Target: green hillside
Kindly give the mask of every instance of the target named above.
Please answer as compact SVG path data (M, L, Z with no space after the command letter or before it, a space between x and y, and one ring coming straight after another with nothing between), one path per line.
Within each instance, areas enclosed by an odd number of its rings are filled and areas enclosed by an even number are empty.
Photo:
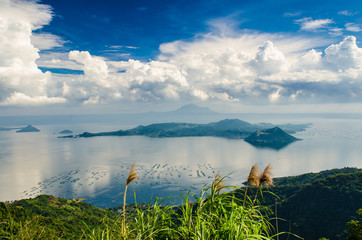
M356 213L359 208L362 208L362 171L354 173L346 174L343 173L318 180L312 183L307 185L301 189L294 195L282 201L278 208L278 217L288 220L286 222L280 221L279 229L282 231L290 231L307 239L316 239L323 237L334 239L345 239L347 236L347 228L346 223L350 220L352 216L356 218L358 217Z
M278 233L291 232L305 239L317 239L324 237L335 240L344 239L348 236L348 225L351 232L349 240L359 236L361 224L358 220L357 210L362 208L362 170L354 168L345 168L305 174L293 177L275 178L275 185L268 189L263 187L262 193L258 193L255 202L254 198L258 189L254 187L249 187L248 194L249 198L244 198L245 188L237 188L231 192L220 194L223 186L215 180L209 189L196 198L189 195L183 196L183 204L175 207L163 206L157 201L151 204L128 205L126 209L127 215L127 238L123 234L121 208L101 209L83 202L79 199L69 200L46 195L41 195L33 199L26 199L9 203L0 203L0 239L177 239L276 239L276 228ZM284 233L277 237L283 239L298 239L293 235ZM275 221L275 214L279 220Z

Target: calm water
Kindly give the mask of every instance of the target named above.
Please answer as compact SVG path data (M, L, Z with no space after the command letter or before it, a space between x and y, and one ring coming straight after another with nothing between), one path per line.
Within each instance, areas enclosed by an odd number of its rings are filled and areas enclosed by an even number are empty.
M252 165L256 163L262 168L271 162L275 176L285 176L343 167L362 167L362 119L357 119L298 119L290 122L306 123L311 121L314 125L303 132L299 132L293 136L304 139L279 150L257 148L241 140L234 140L210 137L166 138L151 138L139 136L121 137L100 137L85 139L59 139L57 132L70 128L76 134L85 131L104 131L115 130L132 126L102 123L50 124L34 125L42 131L35 133L17 133L13 130L0 132L0 201L31 197L44 193L67 198L86 197L87 201L101 207L108 207L122 204L122 193L130 166L135 162L140 178L131 184L128 201L134 201L132 192L135 190L137 202L148 202L152 197L179 196L181 190L186 191L192 189L196 193L206 184L210 183L218 171L223 176L228 176L225 183L239 185L245 180ZM177 203L179 201L176 197L169 201ZM264 118L255 122L267 122Z

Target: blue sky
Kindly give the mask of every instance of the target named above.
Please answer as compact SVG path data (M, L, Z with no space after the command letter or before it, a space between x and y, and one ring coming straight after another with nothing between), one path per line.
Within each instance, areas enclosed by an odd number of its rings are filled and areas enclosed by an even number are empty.
M330 31L323 27L314 31L301 31L301 26L296 21L305 18L310 18L310 20L329 19L333 22L327 27L344 29L347 23L360 23L362 18L356 10L362 9L361 1L351 1L347 4L343 1L242 1L238 0L210 1L186 1L182 0L174 1L159 0L155 1L121 1L117 0L109 1L94 1L68 0L56 1L41 1L43 3L51 6L54 16L50 24L43 27L39 32L49 32L58 36L67 41L63 50L73 50L88 51L92 54L106 56L115 60L125 60L128 56L116 54L131 54L132 58L145 60L154 59L159 53L158 49L161 44L178 40L190 41L202 34L213 33L218 34L217 23L227 25L235 31L250 30L271 33L289 33L331 37ZM109 52L111 46L125 46L117 51ZM347 35L349 31L345 31L337 36ZM358 37L362 33L354 32L354 36ZM125 48L126 46L138 47L136 49Z
M106 112L155 110L170 109L190 102L230 111L289 111L304 112L332 111L360 112L362 99L362 6L362 1L249 1L235 0L213 1L189 1L107 0L103 1L67 0L26 1L20 0L0 0L0 29L2 37L0 51L0 109L10 114L19 110L46 112L50 109L61 109L66 112Z

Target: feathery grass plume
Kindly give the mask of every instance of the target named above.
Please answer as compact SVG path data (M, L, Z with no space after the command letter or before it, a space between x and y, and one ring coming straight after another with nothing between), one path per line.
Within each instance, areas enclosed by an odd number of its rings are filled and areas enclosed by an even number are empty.
M220 174L218 172L215 176L215 178L213 184L213 188L214 192L217 192L219 191L224 187L226 186L223 184L223 180Z
M272 170L271 164L268 164L266 168L264 170L260 178L260 184L266 186L274 185L273 184L272 173L271 169Z
M123 233L125 237L126 235L126 209L125 211L126 199L127 189L130 183L134 180L138 178L140 178L139 177L135 171L135 163L134 163L131 168L127 180L124 193L123 206Z
M245 206L246 199L248 188L249 185L253 185L259 187L260 183L260 175L259 168L257 164L254 164L251 169L249 175L247 179L247 185L245 191L244 197L243 206Z
M249 185L253 185L259 187L260 183L260 175L259 168L257 164L254 164L252 167L247 180L247 184Z
M269 163L260 176L259 181L259 185L256 193L254 199L253 204L254 204L257 198L257 196L259 191L259 189L262 195L261 187L264 186L269 187L267 186L273 185L272 173L271 168L272 170L271 164Z
M135 163L134 163L131 168L130 171L129 175L127 179L126 187L134 180L140 177L137 174L137 172L135 172Z

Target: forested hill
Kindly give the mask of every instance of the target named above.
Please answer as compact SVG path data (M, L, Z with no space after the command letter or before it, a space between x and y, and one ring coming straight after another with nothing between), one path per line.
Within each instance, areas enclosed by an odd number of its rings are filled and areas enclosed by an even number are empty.
M346 238L347 234L347 228L346 224L349 220L358 218L356 211L362 207L362 169L356 168L344 168L327 170L315 173L308 173L296 176L282 177L274 179L274 185L268 189L263 189L264 194L258 198L262 205L270 206L271 211L277 209L277 216L283 220L278 221L279 232L285 231L294 233L306 239L317 239L324 237L335 240L341 240ZM289 235L282 235L279 239L299 239ZM248 195L255 196L255 188L251 188ZM239 196L242 197L243 193L242 191ZM277 208L274 207L277 203Z
M278 209L278 217L288 220L279 222L279 231L290 231L306 239L317 239L324 237L335 240L344 239L347 237L347 228L346 224L352 217L357 218L357 210L362 207L362 171L348 174L343 173L331 176L324 179L317 180L312 183L307 185L299 190L296 194L282 201ZM288 239L294 239L290 237Z

